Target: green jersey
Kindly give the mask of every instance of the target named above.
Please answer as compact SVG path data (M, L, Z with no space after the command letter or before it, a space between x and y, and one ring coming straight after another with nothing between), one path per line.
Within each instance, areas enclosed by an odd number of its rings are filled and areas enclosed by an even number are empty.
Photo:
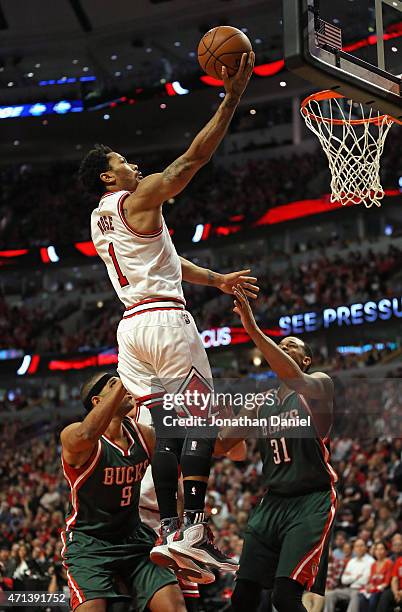
M66 536L71 538L68 532L77 531L96 538L115 540L133 534L140 521L138 508L139 504L141 481L149 464L150 457L145 441L137 424L129 417L124 417L122 424L129 446L126 450L115 444L104 435L100 438L91 456L83 466L76 468L70 466L62 459L64 474L71 490L69 511L66 518Z
M276 391L272 391L266 396L270 400L264 404L259 411L259 418L262 429L262 436L259 441L259 445L263 464L263 480L268 489L269 493L287 496L296 496L318 491L330 490L337 480L337 476L329 462L328 437L329 430L328 419L331 415L313 415L305 398L295 392L291 392L280 402ZM320 417L325 416L326 423L324 428L325 432L322 438L316 429Z

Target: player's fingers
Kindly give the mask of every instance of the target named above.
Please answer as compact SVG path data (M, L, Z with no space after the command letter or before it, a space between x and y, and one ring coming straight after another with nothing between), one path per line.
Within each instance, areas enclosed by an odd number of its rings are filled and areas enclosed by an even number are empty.
M243 288L242 285L237 285L239 293L241 294L244 299L245 297L245 293Z
M253 291L254 293L258 293L260 290L261 289L257 286L250 283L244 282L243 285L244 288Z
M257 294L252 292L248 290L245 291L246 296L252 299L257 299Z
M243 53L241 59L239 67L238 72L239 75L243 73L245 68L248 57L248 55L247 53Z
M257 282L258 279L255 277L242 276L238 279L244 286L244 283L252 283Z
M222 68L221 72L222 78L224 81L224 82L228 79L227 68L224 66L222 66Z
M255 60L255 56L254 52L250 52L249 57L247 64L247 74L250 79L251 76L253 71Z
M238 289L234 289L234 293L239 302L239 304L244 304L244 296Z

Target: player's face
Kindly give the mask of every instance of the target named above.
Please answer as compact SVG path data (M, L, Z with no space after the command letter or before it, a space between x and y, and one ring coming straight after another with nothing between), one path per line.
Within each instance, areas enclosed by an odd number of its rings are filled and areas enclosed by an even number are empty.
M129 412L135 408L135 400L131 394L127 393L126 393L120 405L118 412L119 416L126 416Z
M305 352L304 345L303 341L298 338L294 337L289 337L282 339L278 346L296 362L303 371L310 364L310 359L306 357Z
M128 162L125 157L118 153L113 152L108 154L109 166L109 171L104 174L109 174L114 180L114 184L120 189L128 190L132 192L135 191L141 179L143 178L137 164Z
M127 392L122 401L117 412L118 416L124 416L128 414L135 406L135 400L132 395ZM116 376L109 379L105 385L100 393L100 397L108 395L111 391L116 383L120 379Z

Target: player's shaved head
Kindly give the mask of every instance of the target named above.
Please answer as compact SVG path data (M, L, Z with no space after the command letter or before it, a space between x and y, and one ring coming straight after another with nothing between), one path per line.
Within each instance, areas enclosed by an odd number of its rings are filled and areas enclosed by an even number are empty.
M109 170L109 160L108 155L113 152L111 148L102 144L96 144L93 149L90 150L81 162L78 174L79 179L84 188L89 194L101 196L105 190L105 186L100 177L101 174Z

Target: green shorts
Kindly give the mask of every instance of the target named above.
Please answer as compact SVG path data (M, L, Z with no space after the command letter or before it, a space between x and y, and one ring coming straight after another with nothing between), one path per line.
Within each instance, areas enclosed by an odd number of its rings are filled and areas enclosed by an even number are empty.
M336 511L336 497L331 491L309 493L303 496L287 497L267 494L252 514L246 530L238 575L238 579L250 580L258 583L267 589L273 589L275 577L286 577L296 580L308 590L312 590L319 594L324 594L328 562L328 550L330 535Z
M111 600L122 599L132 599L131 593L135 593L138 612L143 611L154 594L163 587L169 584L178 583L173 571L155 565L150 561L149 554L156 538L154 531L141 522L133 535L129 537L123 538L116 543L105 539L100 539L75 531L63 532L62 539L65 546L63 553L63 562L67 570L68 582L71 596L70 603L72 610L85 601L98 598ZM129 590L130 595L119 594L116 584L116 578L121 579Z

